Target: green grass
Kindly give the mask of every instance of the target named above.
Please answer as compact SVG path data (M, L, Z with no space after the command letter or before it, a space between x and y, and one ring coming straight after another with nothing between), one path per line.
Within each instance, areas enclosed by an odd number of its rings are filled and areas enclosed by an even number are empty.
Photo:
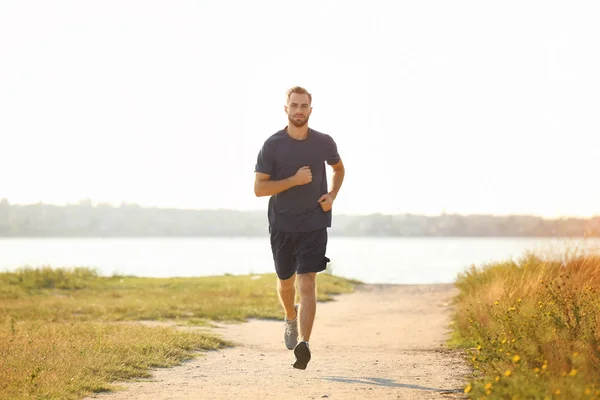
M211 321L240 322L252 317L281 319L283 314L277 298L275 274L161 279L120 276L100 277L93 270L82 268L71 269L23 268L14 273L0 273L0 399L78 399L90 393L114 390L113 382L148 377L150 368L171 366L198 355L198 350L215 349L230 344L215 336L205 332ZM351 292L358 282L344 279L326 274L319 274L317 279L318 301L332 301L332 295ZM198 329L178 329L174 326L148 326L132 323L141 320L167 321L176 325L201 327Z
M457 277L456 286L461 290L455 301L456 309L453 324L452 346L466 348L475 374L464 390L473 399L600 399L600 296L600 255L593 253L563 256L564 261L551 257L528 254L516 262L509 261L488 264L479 269L474 267Z

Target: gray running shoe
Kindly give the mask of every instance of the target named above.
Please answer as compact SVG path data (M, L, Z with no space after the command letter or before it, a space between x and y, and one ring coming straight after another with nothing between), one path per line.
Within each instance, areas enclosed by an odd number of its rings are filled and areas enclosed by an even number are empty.
M296 315L296 319L289 321L284 317L285 323L285 329L284 338L285 344L288 350L293 350L298 342L298 311L299 305L295 305Z
M311 358L311 353L309 348L309 344L306 342L301 342L297 344L294 350L294 353L296 357L296 361L293 365L294 368L302 370L306 369L307 365Z

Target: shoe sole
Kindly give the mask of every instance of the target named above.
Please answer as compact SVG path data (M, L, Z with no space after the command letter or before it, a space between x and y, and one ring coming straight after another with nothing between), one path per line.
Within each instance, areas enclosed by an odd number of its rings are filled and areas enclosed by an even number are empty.
M302 370L305 370L309 361L310 361L311 357L310 351L306 345L301 343L294 348L294 353L296 357L296 361L293 365L294 368Z

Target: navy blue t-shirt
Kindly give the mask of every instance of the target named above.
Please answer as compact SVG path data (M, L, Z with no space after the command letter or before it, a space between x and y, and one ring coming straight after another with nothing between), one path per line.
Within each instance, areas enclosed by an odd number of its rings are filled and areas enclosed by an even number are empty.
M324 194L328 193L328 186L326 168L326 163L330 165L336 164L340 159L335 141L328 135L309 128L307 138L300 140L292 138L284 128L267 138L259 152L254 172L269 174L271 180L281 180L293 176L302 166L309 166L312 173L312 180L309 184L295 186L287 190L272 196L269 200L268 209L268 223L273 229L286 232L303 232L330 227L332 220L331 211L324 212L317 200Z

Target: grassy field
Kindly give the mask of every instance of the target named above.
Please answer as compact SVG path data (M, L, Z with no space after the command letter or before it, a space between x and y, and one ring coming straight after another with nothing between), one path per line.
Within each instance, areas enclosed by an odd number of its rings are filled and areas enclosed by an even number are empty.
M467 349L475 374L464 390L473 399L600 399L600 255L595 252L566 254L560 262L558 258L528 254L516 262L500 262L471 269L460 275L456 283L461 292L456 300L453 344Z
M92 392L100 392L115 389L113 383L130 379L149 377L150 368L171 366L198 355L198 350L218 348L229 344L206 331L211 321L241 321L253 317L282 319L283 314L278 302L274 274L261 275L158 279L121 276L100 277L92 269L65 269L36 268L20 270L14 273L0 273L0 399L79 399ZM321 273L318 277L318 297L320 301L332 300L331 295L351 292L356 282ZM200 327L192 330L161 325L149 326L130 322L142 320L166 321L179 325Z

